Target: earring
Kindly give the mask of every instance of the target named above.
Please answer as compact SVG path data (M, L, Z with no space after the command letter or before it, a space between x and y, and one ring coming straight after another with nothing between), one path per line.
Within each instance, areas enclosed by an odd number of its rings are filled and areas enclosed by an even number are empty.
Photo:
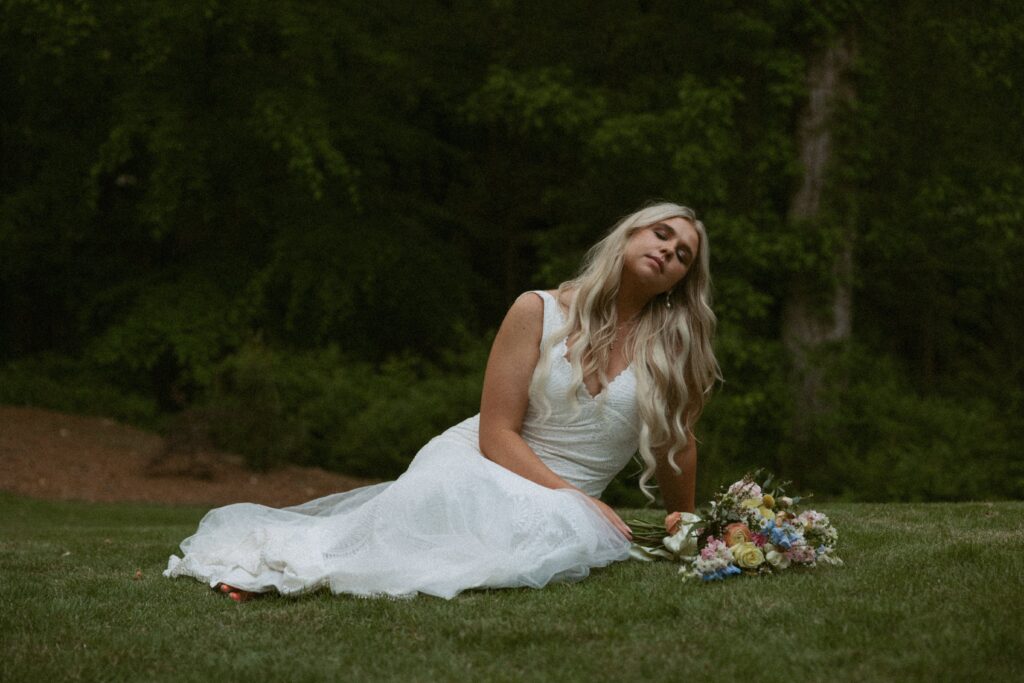
M674 288L666 293L665 304L666 308L672 309L671 297L674 292Z

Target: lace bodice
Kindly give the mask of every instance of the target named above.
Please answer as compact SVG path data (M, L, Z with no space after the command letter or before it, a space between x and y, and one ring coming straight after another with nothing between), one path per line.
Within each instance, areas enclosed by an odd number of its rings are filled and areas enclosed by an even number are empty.
M564 480L592 496L599 496L611 481L628 463L638 449L640 421L636 400L636 382L632 367L628 367L610 381L606 389L593 398L582 385L577 392L577 406L571 405L566 396L571 383L572 369L566 357L567 349L566 340L562 339L555 344L550 355L551 368L543 388L532 383L529 405L520 434L545 464ZM555 298L546 291L535 291L544 303L542 345L565 324L565 318ZM438 438L456 440L467 446L478 450L479 414L452 427ZM551 409L550 415L543 420L537 392L544 392ZM534 376L542 370L539 363Z
M566 357L566 339L561 339L552 349L550 357L550 370L545 386L532 389L529 407L522 429L522 436L538 455L556 474L590 495L598 496L621 469L627 465L638 448L639 418L636 402L636 381L631 366L611 379L609 386L593 398L582 385L577 392L578 407L571 406L566 397L571 383L572 369ZM556 299L549 292L537 291L544 303L543 342L548 341L552 335L565 324L565 318ZM537 395L542 390L551 408L551 415L542 421Z

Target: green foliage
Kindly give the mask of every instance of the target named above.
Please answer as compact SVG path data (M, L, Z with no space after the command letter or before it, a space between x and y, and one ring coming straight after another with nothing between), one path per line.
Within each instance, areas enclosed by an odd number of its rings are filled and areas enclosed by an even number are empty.
M741 97L738 79L725 79L713 84L706 84L692 74L671 85L663 103L656 109L645 107L611 116L603 122L589 141L596 164L613 168L624 165L625 159L644 160L637 170L643 173L637 177L617 178L618 182L627 181L639 194L647 187L670 195L683 194L689 203L705 207L722 205L727 199L729 182L722 173L727 163L738 152L733 112L737 101Z
M181 279L146 288L125 317L111 325L95 342L91 354L97 363L108 368L118 368L141 377L148 377L163 364L170 364L168 372L179 388L205 386L211 382L214 368L226 352L241 342L240 324L242 316L241 308L216 282L190 273Z
M480 88L468 98L465 107L465 115L470 122L507 126L510 133L530 136L541 134L544 140L551 142L559 135L572 134L592 127L607 106L600 93L577 87L574 82L574 75L566 66L554 67L543 67L533 72L517 73L505 67L492 67Z
M246 295L254 316L252 322L268 342L309 349L337 343L364 359L378 361L388 356L412 350L437 357L449 341L452 328L460 325L460 319L471 318L472 301L467 286L476 281L472 271L447 248L435 243L423 226L398 217L382 226L364 216L349 216L345 222L332 225L310 225L279 237L270 247L270 261L251 278Z
M838 358L832 369L828 410L818 423L814 446L824 455L823 462L804 474L806 483L822 493L840 494L846 499L893 501L1016 499L1024 497L1024 465L1019 456L1019 445L1010 426L1013 415L982 397L950 398L917 394L892 360L852 348ZM845 386L840 377L850 378Z
M99 415L115 418L136 424L152 427L158 422L158 406L153 397L134 388L126 388L115 376L85 364L79 359L51 354L40 354L16 360L0 367L0 403L53 409L73 413Z
M335 346L316 351L286 354L250 343L225 360L216 373L216 380L203 403L219 445L242 452L253 467L266 468L290 460L364 476L392 478L400 474L427 441L445 428L477 412L487 345L483 342L461 338L458 353L451 352L440 366L412 356L397 357L377 366L344 356Z
M702 483L760 464L850 496L939 496L1018 495L1012 468L1024 450L1024 367L1018 351L1024 305L1024 193L1023 4L998 0L965 11L918 0L892 6L855 0L688 3L451 3L158 0L87 2L9 0L0 14L0 362L5 363L4 400L97 410L144 421L204 401L238 417L219 436L265 467L287 458L391 475L433 432L472 413L484 356L475 342L446 359L453 328L482 338L519 292L571 278L584 251L620 216L653 197L694 205L709 230L725 384L709 406L702 430ZM780 346L782 313L799 280L829 303L837 251L853 236L853 346L893 364L873 390L856 365L840 363L829 411L812 427L821 438L844 434L845 444L804 444L796 434L790 360ZM813 225L792 221L789 207L802 173L796 130L808 97L807 70L825 47L847 39L855 57L833 136L824 207ZM960 452L1004 478L974 476L954 494L945 475L891 477L882 462L911 473L927 454L948 473ZM952 429L954 423L985 432L983 445ZM896 421L869 411L874 391ZM616 488L629 501L633 485L623 478ZM831 452L835 472L814 469Z
M785 373L788 363L780 343L769 340L759 340L743 335L735 325L727 323L722 326L716 350L726 379L716 390L697 428L699 462L697 487L699 500L708 500L722 482L736 481L745 473L763 467L780 473L786 469L780 459L780 446L785 445L792 404L791 389ZM785 473L786 478L793 478L790 472Z
M315 385L310 385L307 367L293 367L285 363L285 359L257 345L246 345L222 362L215 370L214 381L202 410L209 425L211 437L216 444L243 454L249 466L257 470L266 470L289 461L302 461L307 454L303 451L309 438L304 426L293 414L297 397L287 395L296 388L315 391Z

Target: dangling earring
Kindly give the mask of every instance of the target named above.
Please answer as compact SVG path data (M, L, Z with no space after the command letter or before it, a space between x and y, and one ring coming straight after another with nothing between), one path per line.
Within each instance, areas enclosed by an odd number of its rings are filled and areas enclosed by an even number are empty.
M671 309L672 305L671 298L674 292L674 288L666 292L665 307Z

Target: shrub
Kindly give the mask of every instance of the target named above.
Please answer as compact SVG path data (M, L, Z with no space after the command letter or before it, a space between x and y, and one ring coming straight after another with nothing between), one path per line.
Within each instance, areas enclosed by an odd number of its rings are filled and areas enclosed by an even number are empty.
M444 429L477 412L486 346L480 342L464 342L462 349L437 364L409 355L391 359L379 366L347 357L336 348L291 354L254 344L246 345L222 363L203 405L215 422L214 435L217 444L241 452L253 467L266 468L287 461L320 466L357 475L388 478L400 475L420 447Z
M814 438L825 455L825 465L815 484L823 490L857 501L945 501L1024 497L1024 463L1021 459L1021 445L1012 430L1012 416L1002 414L987 398L967 394L962 396L930 396L917 393L892 361L852 348L833 366L833 372L842 372L849 378L844 391L840 382L828 382L835 388L827 399L831 408L818 419Z
M154 426L158 419L156 402L153 398L127 389L116 381L116 376L73 357L47 353L18 359L0 368L0 403L25 406L41 407L73 413L107 416L148 427Z

